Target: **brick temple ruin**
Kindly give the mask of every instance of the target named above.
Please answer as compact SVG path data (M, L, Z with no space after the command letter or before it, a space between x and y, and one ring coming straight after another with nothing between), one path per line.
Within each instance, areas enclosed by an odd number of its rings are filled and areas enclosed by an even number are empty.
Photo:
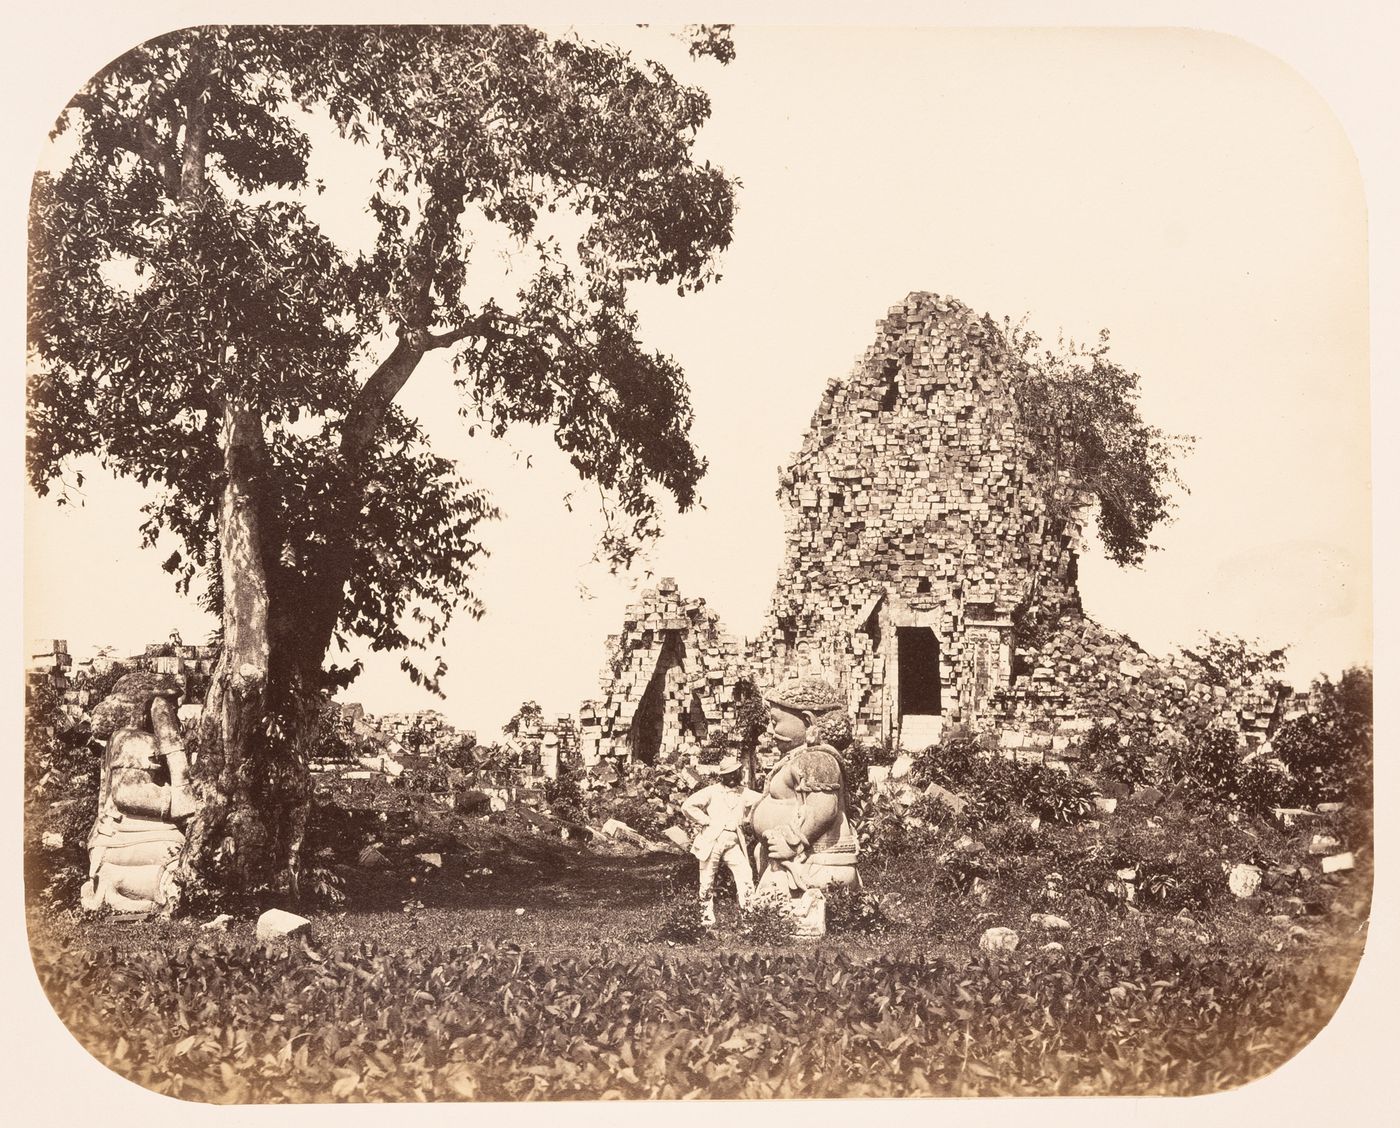
M601 674L602 701L584 701L579 714L580 749L584 763L594 763L604 754L648 762L690 746L697 750L733 720L742 681L750 675L743 646L722 629L717 614L706 607L704 599L681 597L674 580L666 579L626 611L621 634L607 638L609 658Z
M997 325L953 299L915 292L890 310L851 376L828 382L801 446L781 476L778 493L785 515L785 553L765 622L757 638L740 643L724 632L715 613L667 581L628 610L622 635L609 640L612 656L601 680L602 700L584 703L580 718L585 763L607 754L650 761L705 741L732 717L741 690L815 672L837 683L846 696L857 738L916 749L936 741L946 723L1006 728L1036 747L1064 748L1057 730L1082 731L1090 718L1170 719L1193 707L1225 709L1249 740L1263 740L1282 716L1286 691L1265 684L1227 687L1210 684L1202 667L1183 656L1161 661L1084 616L1077 587L1077 561L1089 500L1036 466L1033 440L1012 392L1017 360Z

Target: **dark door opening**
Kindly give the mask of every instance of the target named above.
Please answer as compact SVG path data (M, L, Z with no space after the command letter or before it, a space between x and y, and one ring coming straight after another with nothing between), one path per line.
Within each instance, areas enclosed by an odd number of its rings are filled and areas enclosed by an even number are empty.
M939 648L936 636L930 628L918 627L897 628L899 694L900 716L941 714L941 688L939 672Z
M665 726L666 700L665 695L666 675L668 670L684 663L684 649L675 631L665 633L658 659L646 689L641 698L631 724L631 747L633 759L649 764L655 763L660 752Z

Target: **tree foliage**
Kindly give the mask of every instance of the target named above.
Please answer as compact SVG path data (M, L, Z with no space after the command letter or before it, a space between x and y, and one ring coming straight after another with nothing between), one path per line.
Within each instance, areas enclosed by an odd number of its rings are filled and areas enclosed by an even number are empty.
M1200 665L1205 672L1209 684L1227 687L1255 682L1267 675L1280 673L1286 665L1287 646L1268 649L1258 639L1248 640L1238 636L1212 634L1207 633L1194 648L1182 648L1182 653Z
M515 423L547 426L580 475L596 482L623 518L603 547L620 564L656 529L658 489L686 509L705 466L689 440L691 412L682 370L641 343L627 287L649 279L689 293L717 277L716 256L730 241L734 183L691 152L710 105L703 92L620 50L516 27L244 27L188 28L145 43L118 59L82 87L56 125L74 154L59 170L36 177L31 205L29 477L45 494L77 456L95 455L109 471L155 488L143 528L148 541L173 533L179 547L165 562L185 588L202 573L215 612L225 592L218 551L220 493L229 479L228 405L245 407L258 422L245 466L262 522L269 601L297 623L277 640L303 670L318 666L333 635L362 637L382 651L430 646L455 611L482 612L468 582L481 524L497 512L455 463L431 451L421 426L393 403L425 355L448 353L465 416L498 437ZM318 225L312 148L333 132L376 154L380 170L363 195L376 232L370 248L338 246ZM493 228L515 249L508 290L473 299L477 247ZM442 669L413 660L405 668L434 686Z
M537 731L542 723L543 719L543 710L535 701L531 700L522 703L513 715L502 728L504 734L514 737L519 736L522 732Z
M1140 565L1150 547L1150 534L1173 512L1173 489L1184 488L1174 466L1179 456L1191 449L1192 436L1170 434L1144 421L1139 411L1140 376L1109 357L1109 333L1102 330L1098 342L1090 347L1061 339L1054 348L1047 345L1038 335L1008 320L1003 328L1016 360L1015 393L1038 457L1053 489L1084 495L1096 506L1097 529L1108 557L1121 566Z
M1287 767L1297 787L1297 801L1307 803L1342 801L1368 807L1373 796L1373 675L1368 667L1348 668L1335 683L1325 675L1315 681L1310 691L1308 711L1283 723L1270 741L1275 755Z

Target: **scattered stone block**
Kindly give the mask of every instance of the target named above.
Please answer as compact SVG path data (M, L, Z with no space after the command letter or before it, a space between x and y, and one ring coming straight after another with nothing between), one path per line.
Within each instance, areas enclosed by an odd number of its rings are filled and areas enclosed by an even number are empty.
M691 838L687 831L683 828L678 826L667 827L663 832L663 836L668 840L681 849L688 849L691 843Z
M1067 931L1071 929L1071 924L1063 918L1052 914L1040 913L1031 914L1030 920L1033 925L1049 931Z
M280 909L271 909L264 912L258 919L256 926L256 938L261 941L299 934L310 927L311 920Z
M1111 814L1115 812L1119 801L1117 798L1105 797L1100 796L1095 798L1094 802L1097 809L1102 812L1107 814Z
M1337 838L1327 835L1315 834L1309 844L1308 851L1309 855L1326 855L1337 850L1341 843Z
M56 849L62 848L64 844L64 839L61 833L53 832L45 832L42 836L42 844L45 848Z
M600 830L604 836L618 840L625 841L644 848L652 846L650 840L626 824L616 819L607 819Z
M435 852L421 853L416 855L418 860L433 868L441 869L443 864L442 854Z
M900 788L895 797L895 801L902 808L907 809L915 804L923 797L923 793L915 787L906 784Z
M965 810L968 804L967 800L935 783L931 783L923 791L924 796L941 804L951 811L956 816L960 816Z
M909 773L913 764L913 757L906 753L901 753L890 767L889 772L889 779L902 779Z
M1354 869L1354 856L1350 851L1322 858L1321 866L1323 874L1329 874Z
M1246 864L1237 864L1229 871L1228 882L1231 892L1238 898L1244 899L1253 897L1259 889L1262 879L1262 873L1258 866Z
M999 953L1010 953L1015 951L1019 943L1020 937L1013 929L1005 927L994 927L986 930L980 938L979 946L981 950L990 954Z

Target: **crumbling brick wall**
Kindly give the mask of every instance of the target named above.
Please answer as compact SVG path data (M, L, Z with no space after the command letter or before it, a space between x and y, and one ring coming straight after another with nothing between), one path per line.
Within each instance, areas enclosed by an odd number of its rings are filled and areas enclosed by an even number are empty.
M649 761L670 756L686 746L698 747L733 720L735 686L748 673L741 646L723 629L717 614L708 608L703 599L682 597L673 579L663 579L655 590L648 590L625 614L622 633L607 639L609 658L600 676L601 700L583 702L579 716L579 746L583 763L594 763L604 755Z

